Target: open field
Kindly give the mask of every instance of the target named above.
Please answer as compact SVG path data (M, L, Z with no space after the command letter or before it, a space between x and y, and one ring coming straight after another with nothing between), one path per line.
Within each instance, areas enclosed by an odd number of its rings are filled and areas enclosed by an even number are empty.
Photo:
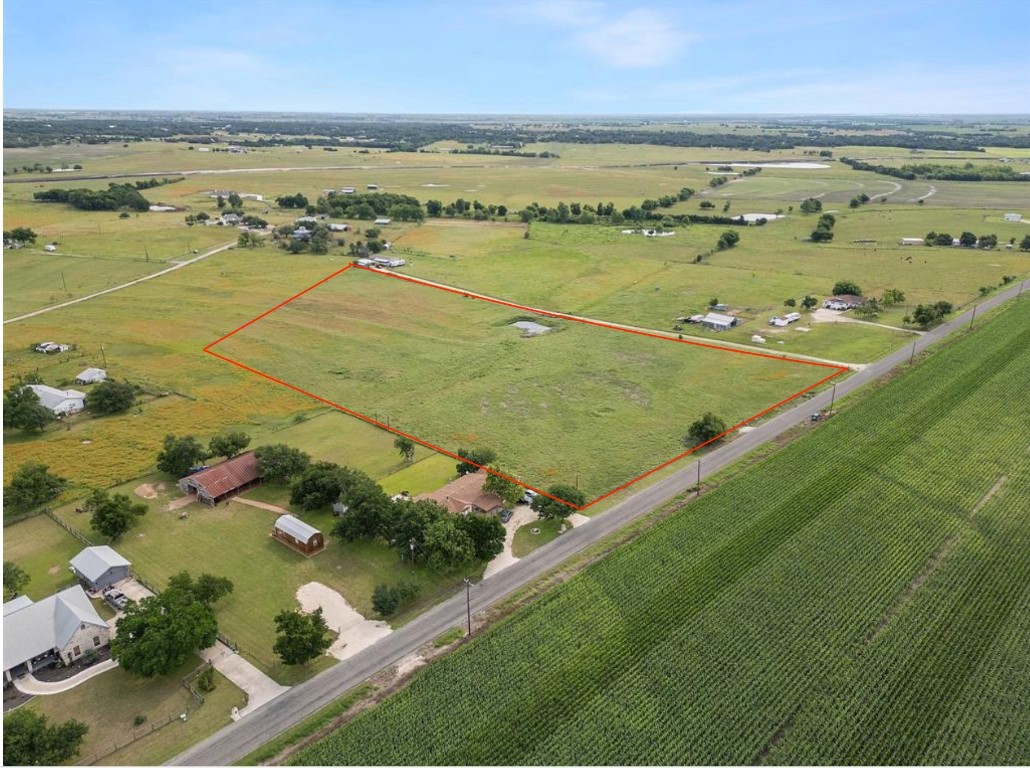
M3 544L4 560L14 562L31 577L23 592L35 601L40 600L76 583L76 579L69 570L69 561L83 549L83 545L45 515L39 515L4 529Z
M539 490L555 482L575 482L590 500L681 454L687 427L705 412L716 412L730 427L835 374L838 369L770 359L650 337L564 320L544 319L553 329L540 337L524 338L509 324L530 315L523 311L354 267L214 346L213 352L454 453L461 447L486 446L497 451L502 468ZM711 387L712 379L734 382L731 388Z
M231 722L230 711L234 705L242 708L247 696L220 673L215 674L216 688L211 692L204 694L205 702L200 706L182 686L180 678L196 669L200 662L198 657L166 676L153 680L135 677L119 668L112 669L68 691L59 694L36 697L25 706L45 714L58 723L72 716L88 725L90 729L82 743L79 755L68 762L73 765L92 764L95 757L118 745L126 743L133 734L141 736L138 740L100 759L98 764L117 765L154 765L159 764ZM175 719L151 733L146 733L151 725L161 722L169 715ZM148 719L142 726L134 726L134 717L141 714ZM179 714L189 712L186 722L179 721Z
M408 688L299 755L295 764L570 764L1025 763L1030 757L1030 714L1019 692L1026 688L1030 622L1030 529L1024 513L1030 496L1030 470L1025 451L1030 402L1016 397L1030 362L1030 303L1024 300L775 455L651 530L445 659L417 673ZM969 440L970 432L989 423L990 439Z
M195 503L184 508L189 517L180 520L178 511L168 511L168 502L180 496L171 478L158 474L145 479L153 484L166 483L155 499L145 500L149 510L114 547L133 563L133 570L149 583L161 589L172 575L186 569L195 575L204 572L227 577L234 582L234 592L214 605L220 631L239 644L241 654L283 685L295 684L334 662L327 658L300 668L282 665L271 649L275 639L274 617L280 610L297 608L296 590L310 581L318 581L342 594L349 604L366 617L375 616L370 604L375 585L415 579L423 588L419 598L389 620L397 627L460 585L462 575L480 577L476 567L457 574L434 572L420 565L413 569L395 550L380 542L341 542L328 536L335 520L329 512L303 513L303 519L326 534L327 549L308 559L269 537L277 513L234 502L211 508ZM87 515L76 515L71 506L58 509L57 514L70 525L89 535ZM258 489L247 496L282 503L274 486ZM112 490L131 495L141 479ZM20 523L5 530L5 541L11 534L21 539Z

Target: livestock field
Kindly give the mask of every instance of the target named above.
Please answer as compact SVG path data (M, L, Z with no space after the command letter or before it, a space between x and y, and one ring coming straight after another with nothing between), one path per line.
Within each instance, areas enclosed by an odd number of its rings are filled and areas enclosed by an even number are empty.
M675 514L447 658L419 672L406 689L298 755L294 764L1022 764L1030 760L1030 713L1023 695L1030 683L1030 524L1025 516L1030 485L1025 424L1030 423L1030 401L1019 396L1030 362L1030 303L1024 299L749 471ZM989 424L989 438L970 439Z
M501 468L540 490L555 482L575 482L591 501L683 453L686 429L706 412L717 413L731 427L842 372L840 367L705 347L671 337L659 337L529 312L523 307L501 304L358 267L347 269L210 348L211 352L453 453L460 448L489 447L498 453ZM513 324L522 321L535 322L542 334L530 336Z

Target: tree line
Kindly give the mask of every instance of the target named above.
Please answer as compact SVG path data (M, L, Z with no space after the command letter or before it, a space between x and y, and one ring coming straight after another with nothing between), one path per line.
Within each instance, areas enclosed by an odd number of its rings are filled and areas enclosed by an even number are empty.
M876 173L906 180L922 179L927 180L980 181L1030 181L1030 175L1021 174L1010 165L986 166L975 166L968 162L962 167L940 164L907 164L900 166L890 166L868 163L855 159L841 158L841 161L856 170Z

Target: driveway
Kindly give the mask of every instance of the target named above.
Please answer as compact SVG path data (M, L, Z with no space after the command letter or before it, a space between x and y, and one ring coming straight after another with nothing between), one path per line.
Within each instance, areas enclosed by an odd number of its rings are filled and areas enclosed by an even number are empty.
M108 670L118 666L118 662L113 659L109 659L94 665L74 676L61 681L53 682L44 682L37 679L31 674L22 675L13 681L14 686L23 693L30 695L50 695L67 691Z
M506 535L503 550L488 565L484 573L484 580L519 561L512 552L515 533L519 528L527 523L537 519L537 514L526 504L519 504L514 509L513 515L505 525Z
M240 719L289 690L289 687L280 685L266 675L249 662L219 641L213 647L200 651L200 656L247 694L248 702L235 719Z

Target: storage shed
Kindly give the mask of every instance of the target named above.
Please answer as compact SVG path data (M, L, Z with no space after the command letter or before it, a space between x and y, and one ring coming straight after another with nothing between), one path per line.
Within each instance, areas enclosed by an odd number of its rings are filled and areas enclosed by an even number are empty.
M312 555L322 550L325 546L323 534L317 529L294 516L286 514L279 517L276 521L271 535L278 540L305 555Z
M710 312L699 322L702 326L711 330L720 331L729 329L737 325L739 321L736 317Z
M86 588L94 592L99 592L129 577L131 563L108 545L86 547L70 561L70 569Z

